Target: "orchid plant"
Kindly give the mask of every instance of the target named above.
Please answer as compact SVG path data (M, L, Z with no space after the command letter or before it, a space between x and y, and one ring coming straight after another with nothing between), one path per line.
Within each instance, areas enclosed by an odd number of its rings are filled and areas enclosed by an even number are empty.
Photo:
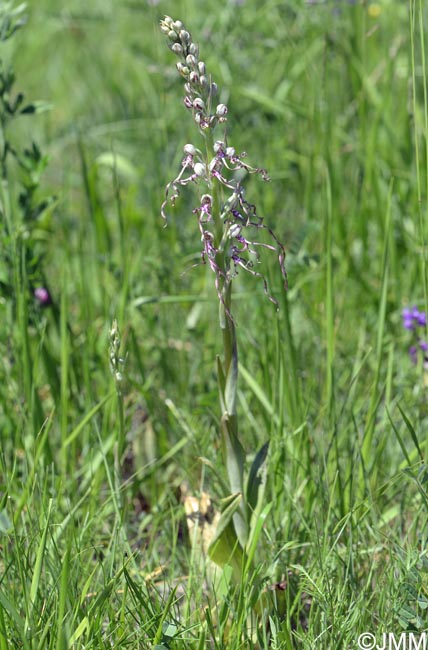
M278 302L272 294L265 277L258 269L261 248L276 253L285 287L287 283L284 248L272 230L258 213L255 205L247 200L242 177L251 174L260 175L264 181L269 181L267 170L251 166L246 160L246 154L237 152L227 141L225 131L229 108L223 103L217 103L218 90L199 55L199 48L181 21L166 16L159 24L171 50L178 58L177 69L184 82L184 105L192 115L202 139L202 145L186 144L179 174L166 186L166 195L160 211L166 224L168 219L167 210L169 206L174 206L183 188L192 185L198 189L199 201L193 212L202 243L201 260L212 269L219 305L219 320L223 341L223 356L217 358L217 372L221 413L221 429L222 451L231 493L224 501L224 508L208 551L210 557L219 566L231 565L235 579L239 580L243 568L251 565L262 524L270 509L270 504L264 505L264 495L268 442L263 445L246 474L246 456L239 438L237 407L238 361L237 337L232 309L232 283L238 272L243 271L260 280L270 301L278 308Z

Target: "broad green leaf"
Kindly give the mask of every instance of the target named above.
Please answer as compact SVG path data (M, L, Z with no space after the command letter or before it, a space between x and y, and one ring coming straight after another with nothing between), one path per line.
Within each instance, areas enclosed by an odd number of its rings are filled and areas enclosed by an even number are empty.
M222 416L221 423L223 454L225 459L231 492L236 493L244 494L243 483L243 476L245 457L243 449L236 434L236 416L229 416L227 413ZM242 546L245 546L248 534L248 521L247 510L245 501L241 501L240 512L234 516L234 523L237 535Z
M218 523L215 535L208 549L208 554L212 561L222 568L227 565L231 566L235 580L239 581L241 576L243 556L243 552L236 533L233 520L234 516L238 514L242 498L242 494L236 494L231 496L229 504L223 512Z

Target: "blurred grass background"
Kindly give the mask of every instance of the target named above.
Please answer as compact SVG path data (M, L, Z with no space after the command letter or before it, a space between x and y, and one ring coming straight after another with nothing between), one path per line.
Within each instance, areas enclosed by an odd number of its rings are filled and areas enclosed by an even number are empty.
M408 336L401 327L401 309L409 304L427 310L426 274L427 124L424 37L427 15L422 2L205 0L69 2L66 9L53 0L30 3L28 24L4 49L3 58L13 60L19 86L29 98L50 101L53 109L34 118L21 117L10 136L17 146L36 140L51 159L42 180L43 193L57 196L57 205L31 233L43 262L25 290L31 385L26 395L23 377L24 330L16 325L12 297L4 296L0 304L2 369L0 390L2 578L0 586L0 648L137 647L258 647L228 616L230 607L244 607L232 588L218 600L195 579L180 490L221 495L215 357L220 348L215 290L207 267L189 268L200 260L200 241L192 210L196 203L191 191L183 193L165 230L159 214L166 183L177 174L185 142L200 143L182 103L182 85L157 25L164 13L181 19L193 35L229 109L227 138L237 151L248 151L250 162L268 169L272 182L248 181L248 197L286 246L289 292L284 296L275 260L264 259L270 283L282 306L278 315L253 278L240 275L236 283L236 315L242 367L240 390L241 434L249 456L267 439L271 440L268 491L273 504L260 561L267 583L286 582L284 609L275 590L272 620L259 631L259 647L354 648L359 632L426 628L426 578L426 374L408 358ZM108 358L109 332L113 319L118 318L126 361L123 391L128 455L121 467L116 448L119 422ZM54 304L44 310L35 307L30 288L41 283L48 287ZM165 611L175 633L165 637ZM200 461L201 456L214 465L220 477ZM158 570L155 589L147 576Z

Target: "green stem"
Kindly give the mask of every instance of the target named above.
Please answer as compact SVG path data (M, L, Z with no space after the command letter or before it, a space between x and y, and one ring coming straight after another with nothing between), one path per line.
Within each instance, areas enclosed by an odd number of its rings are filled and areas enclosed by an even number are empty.
M221 218L221 188L218 180L212 177L210 188L212 199L212 210L214 237L214 245L217 251L215 262L218 268L218 290L220 299L219 312L219 322L223 339L223 382L219 382L220 402L223 411L221 419L222 446L224 461L227 470L230 488L233 493L241 492L242 498L239 510L234 514L233 519L236 532L241 544L244 548L248 537L248 510L245 498L244 481L244 465L245 455L238 436L238 425L236 404L237 400L238 365L238 354L235 324L232 318L232 282L230 276L230 262L224 247L224 224ZM207 168L214 151L214 137L210 132L205 134L206 154L206 162Z

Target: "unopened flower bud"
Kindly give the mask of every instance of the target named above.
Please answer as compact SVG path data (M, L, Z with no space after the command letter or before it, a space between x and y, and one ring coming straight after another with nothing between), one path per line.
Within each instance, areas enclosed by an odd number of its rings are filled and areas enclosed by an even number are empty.
M198 64L199 73L202 75L204 75L206 71L206 67L204 62L202 61L201 60Z
M214 82L212 83L211 84L210 91L212 96L216 96L218 93L218 87L216 83Z
M223 117L227 114L228 110L227 106L224 104L218 104L216 108L216 115L219 117Z
M185 92L188 94L189 94L193 91L192 90L191 86L187 81L184 85Z
M199 54L199 48L197 44L192 42L190 44L188 49L190 54L191 54L197 58Z
M189 67L191 68L195 68L197 63L196 59L193 55L189 54L188 54L186 58L186 62Z
M191 144L186 144L184 147L184 153L189 155L194 156L196 153L196 148Z
M173 30L170 30L168 34L168 38L173 42L177 42L178 38L178 37L177 33Z
M184 100L184 103L185 107L189 109L193 108L193 102L191 98L187 96L185 96L183 102Z
M163 21L160 21L163 23L169 26L169 27L171 30L174 22L172 18L170 16L166 15L165 14Z
M194 166L194 171L196 175L196 176L201 177L205 175L206 173L206 168L204 164L202 163L196 163Z
M182 63L180 62L179 62L176 64L178 72L185 78L186 78L189 76L190 72L189 68Z
M190 33L188 31L181 29L179 32L180 39L185 43L189 43L191 39Z
M175 54L180 55L183 53L183 49L181 45L178 43L174 43L171 47L171 49Z
M206 87L208 83L207 77L205 75L201 75L199 80L200 84L202 87Z
M183 24L182 22L178 20L173 23L173 29L178 32L183 29Z
M192 71L190 74L189 79L192 84L198 84L200 79L198 74L196 72Z
M203 100L200 98L198 97L194 99L193 104L194 109L198 111L204 111L205 109L205 104Z

